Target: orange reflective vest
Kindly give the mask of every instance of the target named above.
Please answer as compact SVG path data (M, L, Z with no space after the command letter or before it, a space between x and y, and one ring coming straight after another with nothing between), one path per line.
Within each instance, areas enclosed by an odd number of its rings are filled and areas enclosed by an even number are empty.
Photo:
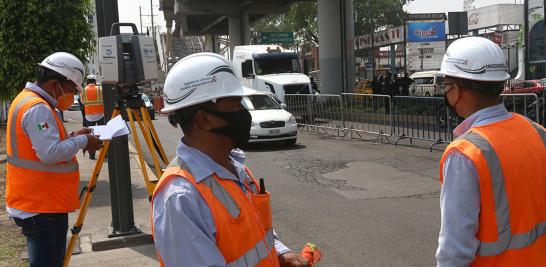
M184 179L193 184L210 208L216 227L216 244L223 256L228 266L280 266L275 249L269 193L259 194L258 184L247 168L247 172L254 184L244 184L248 192L253 192L247 195L242 191L238 184L231 180L222 179L215 175L208 177L196 184L192 174L178 165L175 160L167 169L154 190L153 197L172 179ZM164 266L160 251L157 252L162 266ZM152 234L154 226L152 217ZM152 198L152 215L153 217L153 202Z
M445 159L451 151L456 150L464 155L473 162L479 177L480 201L479 228L476 237L480 242L476 257L471 266L546 266L546 135L543 127L534 123L530 123L526 118L514 113L512 118L488 125L471 128L468 132L461 136L447 147L442 158L440 170L443 170ZM442 171L440 171L440 180L443 181Z
M94 84L88 84L82 92L81 95L81 100L84 106L85 114L89 115L102 114L104 113L104 108L102 91L102 87Z
M22 127L22 119L25 112L31 107L39 103L43 103L49 107L48 103L37 94L25 88L14 100L9 110L7 132L7 175L6 202L7 206L28 212L45 213L64 213L71 212L79 207L78 191L79 179L79 170L78 163L75 157L71 161L52 164L46 164L40 161L32 147L31 141ZM64 127L56 111L50 108L59 130L59 141L65 140L68 136Z

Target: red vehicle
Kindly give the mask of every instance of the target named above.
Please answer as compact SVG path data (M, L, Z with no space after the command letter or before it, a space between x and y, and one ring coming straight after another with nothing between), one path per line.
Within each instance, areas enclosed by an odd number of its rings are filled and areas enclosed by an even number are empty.
M541 82L540 80L524 80L526 81L522 81L516 82L509 86L505 88L506 89L502 92L505 94L526 93L531 93L540 94L544 91L545 87L544 86Z

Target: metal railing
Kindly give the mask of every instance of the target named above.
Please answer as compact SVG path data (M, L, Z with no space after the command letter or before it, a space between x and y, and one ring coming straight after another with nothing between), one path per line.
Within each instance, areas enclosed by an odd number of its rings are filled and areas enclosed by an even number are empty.
M430 149L439 144L452 142L453 138L452 130L460 123L459 117L450 113L442 97L426 97L394 96L371 94L359 94L345 93L341 95L311 95L287 94L285 98L287 110L295 116L301 131L305 131L317 134L326 134L334 136L363 139L363 134L374 134L377 140L390 142L389 137L396 137L395 144L407 138L412 144L414 139L432 142ZM541 97L535 94L530 93L526 94L501 94L501 99L509 111L518 113L527 117L536 122L544 124L546 105L544 92Z
M291 114L295 116L296 120L300 126L300 130L305 130L319 134L323 133L324 134L343 136L342 130L345 128L343 114L344 114L342 105L341 96L337 95L314 95L288 94L285 97L285 102L287 105L287 109Z
M384 136L387 142L389 142L388 137L392 136L392 113L390 112L391 102L391 97L387 95L369 94L365 95L349 93L345 93L341 95L342 99L345 123L344 121L345 128L344 132L350 134L352 139L356 134L360 138L362 138L361 132L362 133L377 135L376 141L379 140L383 141Z
M404 139L409 139L411 144L413 139L429 141L433 142L431 149L434 145L448 142L452 139L450 130L453 129L454 122L448 114L448 110L444 103L444 99L439 97L419 97L395 96L392 101L393 127L393 134L398 137L395 144Z
M543 117L543 110L541 113L542 100L536 94L532 93L526 93L522 94L502 94L501 99L506 107L508 111L517 113L522 115L540 124L544 120L540 117Z

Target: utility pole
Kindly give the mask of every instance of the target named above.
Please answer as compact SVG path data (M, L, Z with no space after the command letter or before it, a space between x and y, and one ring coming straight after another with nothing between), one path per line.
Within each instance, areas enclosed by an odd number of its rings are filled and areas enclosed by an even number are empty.
M524 0L523 3L523 79L529 79L529 65L528 65L530 57L529 56L529 4L529 0Z
M141 8L143 7L139 6L140 23L140 33L142 33L142 12Z
M152 36L154 39L155 41L155 28L154 23L153 6L153 0L150 0L151 16L152 32Z
M141 233L136 227L134 221L130 168L129 159L128 138L126 135L112 139L108 153L108 165L111 202L111 209L112 219L111 228L108 232L108 237L113 237ZM97 23L98 37L110 36L111 25L119 21L118 6L117 1L103 0L95 0L96 6ZM103 94L105 113L104 111L105 118L110 118L116 105L117 93L115 86L108 84L103 84ZM125 107L119 107L123 110Z
M372 49L371 47L372 55L372 77L374 77L376 73L375 58L375 42L374 38L375 30L375 23L373 19L373 5L374 3L370 1L370 19L372 26L371 37Z

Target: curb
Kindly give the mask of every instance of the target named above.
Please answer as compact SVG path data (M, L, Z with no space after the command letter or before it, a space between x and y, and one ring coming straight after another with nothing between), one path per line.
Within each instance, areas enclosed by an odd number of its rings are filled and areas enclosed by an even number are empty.
M110 238L112 239L102 241L92 242L92 251L94 252L110 250L127 247L139 246L142 245L153 244L153 239L151 234L141 233L132 235L115 238Z

